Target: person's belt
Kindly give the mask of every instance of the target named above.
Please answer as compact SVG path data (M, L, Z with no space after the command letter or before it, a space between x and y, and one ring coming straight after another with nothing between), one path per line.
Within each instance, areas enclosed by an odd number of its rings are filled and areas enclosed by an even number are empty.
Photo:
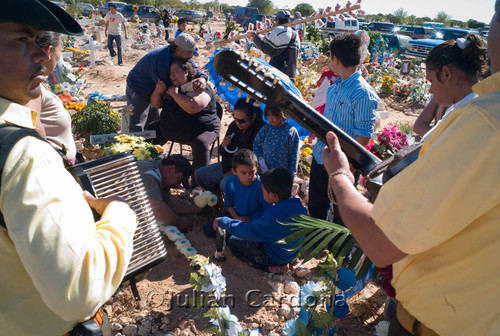
M402 327L406 330L413 335L418 336L439 336L437 333L427 327L410 314L403 306L399 301L396 310L397 318Z
M102 336L101 326L103 323L103 314L100 308L95 315L90 319L84 322L78 324L69 332L62 336Z

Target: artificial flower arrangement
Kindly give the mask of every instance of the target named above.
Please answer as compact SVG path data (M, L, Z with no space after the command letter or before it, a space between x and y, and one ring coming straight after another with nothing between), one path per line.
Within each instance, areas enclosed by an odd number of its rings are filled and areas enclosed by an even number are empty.
M209 263L209 259L198 254L196 250L191 245L188 239L173 225L160 227L160 230L166 235L168 239L174 243L179 252L187 258L191 259L193 268L198 271L190 274L190 282L196 292L201 294L188 299L193 306L200 308L205 307L210 303L210 308L204 316L209 318L214 327L205 331L220 336L232 335L237 336L259 336L259 329L247 331L243 329L235 315L231 314L228 306L220 307L218 302L225 296L226 280L222 273L221 269L213 263ZM200 293L205 293L208 295L203 295Z
M334 335L336 330L336 323L337 319L343 318L350 312L344 292L355 286L357 282L356 276L353 271L344 266L340 266L331 253L327 257L326 261L320 266L325 275L319 278L317 282L310 281L301 287L300 294L300 303L301 307L297 318L292 319L287 321L283 333L286 335L303 336L320 335Z
M163 226L159 229L166 235L169 240L173 242L178 250L182 254L187 258L189 258L197 255L197 251L191 245L188 239L181 233L177 227L172 225Z
M129 151L133 154L138 161L148 159L153 159L159 156L163 152L163 148L160 146L152 144L146 141L143 137L139 137L125 134L121 134L114 137L116 142L109 146L105 148L105 150L109 156L110 155L122 152Z
M198 195L196 195L193 199L195 205L202 209L203 209L203 215L208 216L206 217L213 218L214 216L214 207L218 202L218 197L212 193L213 192L207 190Z
M391 124L387 124L384 128L382 132L373 142L374 143L369 143L366 147L368 150L379 158L383 160L390 158L392 156L403 147L408 146L408 142L407 135L403 132L402 132L398 126Z
M389 75L385 75L382 81L381 90L381 92L387 94L392 94L395 92L395 88L396 80L390 76Z
M218 200L217 196L212 193L212 192L207 190L200 194L194 197L194 204L200 208L203 208L207 206L212 207L216 205Z
M206 332L218 336L257 336L260 334L258 329L250 330L244 330L235 315L231 314L230 309L228 305L222 306L219 303L224 301L226 285L226 280L222 273L221 269L216 265L200 255L192 256L194 267L198 271L191 273L190 282L194 290L200 294L195 297L189 299L191 304L197 308L210 307L204 316L209 318L214 327L203 330ZM204 295L201 293L208 293L208 295Z
M312 154L313 151L311 147L305 143L304 146L301 146L297 172L297 176L301 177L305 177L309 176L312 160L313 159Z
M60 76L58 84L53 85L52 90L54 93L59 94L65 92L69 93L71 96L75 97L83 94L82 91L85 88L86 84L85 80L81 78L82 76L83 64L77 70L73 71L71 64L65 61L61 58L58 64L58 67Z
M70 101L68 101L68 102L64 104L65 108L69 110L81 111L83 108L87 106L85 103L78 103Z

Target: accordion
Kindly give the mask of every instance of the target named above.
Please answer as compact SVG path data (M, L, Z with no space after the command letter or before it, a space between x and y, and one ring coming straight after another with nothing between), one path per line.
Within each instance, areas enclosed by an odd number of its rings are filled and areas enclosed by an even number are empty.
M136 164L134 156L128 152L125 152L69 167L68 171L72 174L82 187L96 197L103 198L113 196L117 196L126 200L137 216L137 228L133 240L133 251L129 265L123 280L128 280L158 264L165 260L167 252L150 205L143 182ZM94 212L94 216L98 219L99 215Z

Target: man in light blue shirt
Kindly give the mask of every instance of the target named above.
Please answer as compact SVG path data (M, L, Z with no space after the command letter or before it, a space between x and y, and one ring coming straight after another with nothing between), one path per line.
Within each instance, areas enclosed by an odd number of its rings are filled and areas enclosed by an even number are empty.
M328 88L324 116L362 145L366 147L374 129L375 115L380 99L372 88L357 70L361 57L360 51L361 41L358 35L352 34L338 35L330 43L330 66L332 71L340 76L332 86ZM318 141L313 150L313 160L311 168L310 177L308 209L311 216L322 219L326 218L330 202L327 195L328 175L323 166L322 151L325 146L322 142ZM340 219L337 212L333 220L338 223Z

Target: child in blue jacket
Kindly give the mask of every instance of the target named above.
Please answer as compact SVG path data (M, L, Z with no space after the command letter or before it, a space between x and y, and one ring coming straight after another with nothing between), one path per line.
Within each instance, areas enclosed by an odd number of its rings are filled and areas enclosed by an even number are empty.
M237 151L233 156L232 161L232 175L228 177L225 189L225 203L227 210L222 216L228 216L235 219L249 223L252 220L259 218L262 214L270 205L264 200L260 178L257 173L258 165L257 157L251 150L243 148ZM204 224L204 231L207 236L215 237L215 232L213 229L213 222L212 220Z
M248 223L227 217L216 218L213 223L214 231L219 227L226 230L230 235L227 244L237 257L252 264L256 267L271 272L285 272L288 268L288 263L294 260L299 251L289 251L297 242L282 244L276 242L294 233L293 226L282 225L278 222L291 222L291 217L308 214L300 199L291 196L293 178L290 172L284 168L276 168L265 172L261 178L262 190L265 201L273 206L264 211L261 217Z

